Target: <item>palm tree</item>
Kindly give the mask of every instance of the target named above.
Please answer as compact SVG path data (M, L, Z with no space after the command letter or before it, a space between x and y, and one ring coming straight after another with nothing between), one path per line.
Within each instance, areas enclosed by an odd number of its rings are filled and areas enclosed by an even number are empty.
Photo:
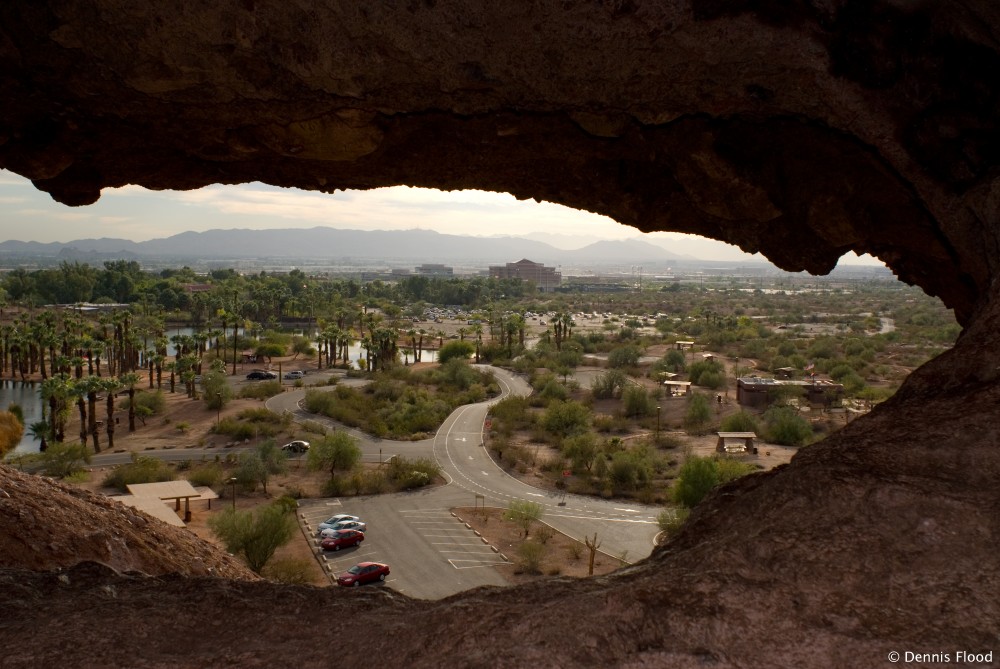
M43 420L32 422L28 427L28 431L32 438L40 442L39 451L44 453L47 449L47 438L49 430L49 425L47 421Z
M104 383L103 379L96 377L87 377L80 380L81 391L86 393L88 414L88 431L92 438L94 446L95 453L100 453L99 435L97 426L96 411L96 404L98 395L104 388Z
M136 431L135 422L135 395L136 387L141 380L139 375L133 372L130 372L119 377L119 381L121 386L127 389L129 401L128 415L129 417L129 433Z
M114 449L114 436L115 430L114 413L116 393L120 390L122 385L119 378L109 378L103 381L102 386L106 394L106 412L107 416L106 427L106 432L108 439L108 450Z

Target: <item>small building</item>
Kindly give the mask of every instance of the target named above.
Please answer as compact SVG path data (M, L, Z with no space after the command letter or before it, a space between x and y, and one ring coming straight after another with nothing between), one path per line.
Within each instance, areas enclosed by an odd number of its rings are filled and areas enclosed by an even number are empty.
M666 380L661 382L667 393L667 397L680 397L690 395L692 383L688 381L682 381Z
M718 438L716 450L718 452L732 455L737 454L756 454L757 450L755 444L756 434L753 432L717 432Z
M781 387L793 386L801 389L804 399L812 405L817 405L828 407L839 402L843 396L844 389L842 385L831 381L814 379L806 380L796 380L778 379L752 376L739 378L737 382L737 402L743 406L762 408L773 402Z
M794 368L790 367L782 367L774 370L775 377L779 379L789 379L793 378L794 372Z
M677 340L675 343L675 350L688 350L693 348L696 342L692 341L684 341Z

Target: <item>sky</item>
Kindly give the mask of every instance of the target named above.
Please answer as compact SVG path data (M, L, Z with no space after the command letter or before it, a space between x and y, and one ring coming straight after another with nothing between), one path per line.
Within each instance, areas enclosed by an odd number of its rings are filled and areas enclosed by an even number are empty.
M529 237L565 249L579 248L595 241L640 238L660 245L667 240L672 251L708 260L767 260L743 253L738 247L691 235L663 232L643 233L605 217L546 202L520 201L508 194L469 190L448 192L408 187L381 188L368 191L345 191L329 194L281 188L258 183L230 186L215 185L192 191L152 191L136 186L104 190L97 203L84 207L65 207L34 187L29 180L6 170L0 170L0 241L66 242L86 238L119 238L139 242L185 232L218 229L275 229L326 226L344 229L377 230L431 229L440 233L483 236L498 234ZM875 257L849 254L841 259L840 264L882 265Z

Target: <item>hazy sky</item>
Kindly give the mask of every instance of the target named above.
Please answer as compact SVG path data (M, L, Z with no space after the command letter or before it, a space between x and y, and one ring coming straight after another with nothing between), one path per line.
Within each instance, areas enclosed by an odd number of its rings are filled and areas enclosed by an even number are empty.
M73 208L60 205L19 175L0 169L0 241L11 240L46 242L107 237L139 241L167 237L182 232L215 229L264 229L328 227L371 230L429 229L448 234L529 236L565 249L579 248L600 239L624 239L640 237L657 243L669 239L673 251L707 259L740 261L752 258L737 247L699 237L666 232L644 234L605 217L553 204L516 200L512 195L477 191L442 192L436 190L398 187L328 194L279 188L257 183L235 186L212 186L194 191L151 191L135 186L105 190L95 205ZM842 264L882 264L874 258L850 254L841 259Z

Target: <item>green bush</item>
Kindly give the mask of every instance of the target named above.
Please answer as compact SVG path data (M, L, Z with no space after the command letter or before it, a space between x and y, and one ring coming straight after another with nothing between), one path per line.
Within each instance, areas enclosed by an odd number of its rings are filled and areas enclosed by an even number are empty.
M438 352L438 362L443 364L454 359L467 360L475 353L475 345L470 341L461 341L451 341L443 345Z
M791 407L778 406L770 408L764 413L765 431L767 441L778 444L790 446L798 446L806 443L812 438L812 429L808 421L803 418Z
M656 403L645 388L631 384L624 389L622 398L625 415L630 417L655 415L656 410Z
M589 428L590 412L584 405L574 401L552 401L543 415L541 425L546 431L560 438L583 432Z
M202 486L215 487L221 482L223 474L223 469L220 463L213 463L204 464L190 471L187 475L187 480L194 486Z
M425 486L433 482L441 473L440 467L434 459L422 458L412 461L403 457L396 457L391 460L388 467L387 476L390 482L398 489L407 490Z
M519 560L517 568L520 573L537 574L541 573L540 565L547 551L547 549L545 545L536 541L526 541L518 546L517 551Z
M759 428L755 417L750 413L741 410L724 418L721 423L720 427L720 431L733 432L758 432Z
M137 391L134 398L136 409L136 414L145 413L146 416L159 415L165 411L166 405L166 400L162 391L158 390L154 391ZM121 404L122 408L127 410L129 406L129 400L125 399Z
M240 392L239 397L243 398L264 400L282 393L283 389L280 380L267 380L245 385Z
M683 507L678 508L672 508L666 509L660 512L657 517L657 521L659 529L666 534L667 537L672 537L679 531L690 514L690 509Z
M672 492L673 500L684 507L691 508L698 504L720 481L717 462L712 458L692 456L685 461L680 470Z
M609 353L608 360L608 366L614 369L618 369L636 366L643 351L636 345L630 344L616 348Z
M684 423L685 428L690 432L695 434L703 432L711 419L711 411L709 403L706 397L699 393L695 393L689 396L687 409L685 414Z
M38 455L41 465L41 473L46 476L61 478L65 478L84 470L84 464L90 464L90 454L86 446L78 443L71 444L58 442L49 445L45 452Z
M131 484L162 482L176 479L176 473L168 464L156 458L139 456L133 454L131 463L120 465L114 468L105 478L102 482L102 486L114 488L122 492L127 492L127 486Z

